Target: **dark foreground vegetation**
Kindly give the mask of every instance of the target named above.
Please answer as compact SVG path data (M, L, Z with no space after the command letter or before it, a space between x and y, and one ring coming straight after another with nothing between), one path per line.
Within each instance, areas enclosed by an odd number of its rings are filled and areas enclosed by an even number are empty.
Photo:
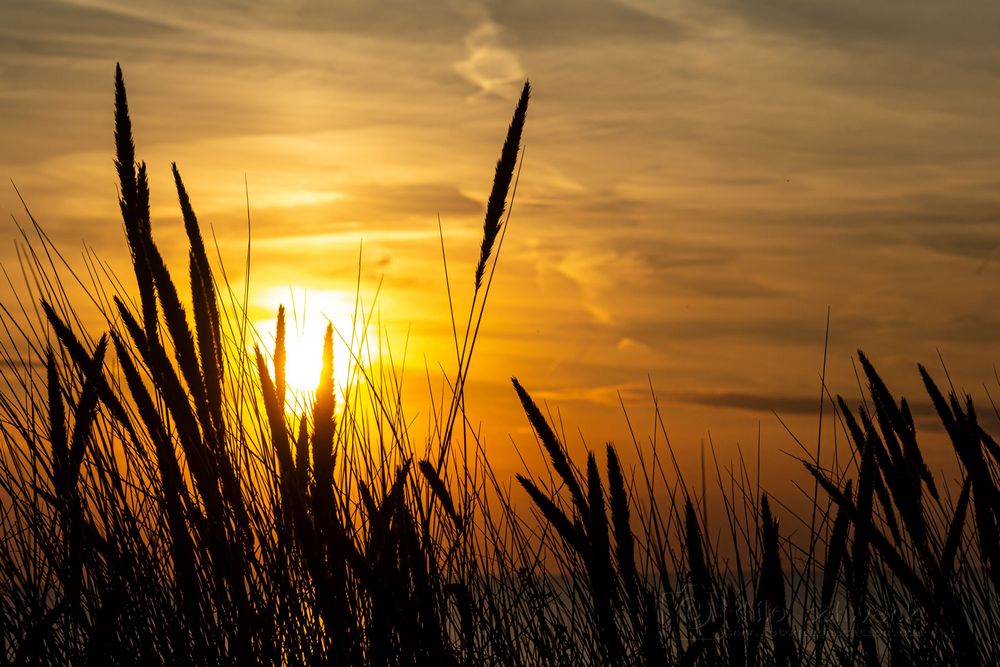
M795 541L776 518L777 499L760 491L746 465L714 472L725 503L725 525L708 527L700 496L681 477L664 432L651 452L631 442L628 457L611 445L576 462L524 386L512 383L549 465L517 477L522 509L514 511L508 480L497 479L465 415L463 390L513 197L529 90L525 85L497 165L465 329L456 326L456 369L428 433L416 439L403 412L399 379L391 368L362 368L339 414L335 406L331 329L327 330L317 389L308 399L294 398L284 379L284 312L278 312L277 338L251 358L245 353L254 337L239 296L213 274L202 233L176 166L173 173L191 253L182 281L169 271L151 234L146 164L136 161L121 72L116 80L115 131L121 211L138 289L125 289L96 262L88 263L93 304L106 318L106 333L95 339L85 330L61 280L76 280L34 219L25 234L22 265L30 290L1 318L8 337L0 415L0 661L11 664L151 665L155 664L714 665L991 665L1000 662L999 446L979 425L972 401L943 390L921 366L920 373L959 462L959 482L937 479L925 466L909 405L893 396L864 355L859 357L869 389L863 406L839 401L835 418L852 443L853 455L830 469L809 456L803 463L815 479L812 512L797 519ZM179 281L191 286L182 304Z

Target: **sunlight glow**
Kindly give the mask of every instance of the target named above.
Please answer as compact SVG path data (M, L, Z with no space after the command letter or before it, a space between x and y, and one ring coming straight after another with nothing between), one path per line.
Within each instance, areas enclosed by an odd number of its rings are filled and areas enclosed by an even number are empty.
M262 292L258 304L273 314L270 318L256 322L257 330L270 355L273 351L276 329L276 317L279 305L285 305L286 329L286 380L289 392L289 410L304 400L310 401L318 383L321 366L324 334L329 323L334 327L333 345L334 375L338 414L343 408L345 395L348 387L358 383L361 375L357 367L357 358L362 356L362 366L366 365L363 354L359 354L364 332L360 311L355 323L355 295L342 291L316 291L293 287L289 289L275 288Z

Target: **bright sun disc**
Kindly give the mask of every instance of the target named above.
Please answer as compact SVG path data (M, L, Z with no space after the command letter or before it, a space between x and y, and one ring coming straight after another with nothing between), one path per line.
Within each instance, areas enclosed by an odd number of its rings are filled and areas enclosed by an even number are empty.
M275 289L267 291L261 300L274 314L271 318L257 323L257 329L269 353L273 352L276 329L276 315L280 305L285 305L286 351L286 383L290 393L289 404L294 405L297 399L307 398L316 390L320 375L324 337L329 323L334 327L333 343L334 377L338 412L343 406L347 385L357 383L359 375L355 358L361 343L363 326L361 322L355 323L354 295L336 291L295 291L294 301L289 291ZM351 346L352 342L355 352L352 356Z

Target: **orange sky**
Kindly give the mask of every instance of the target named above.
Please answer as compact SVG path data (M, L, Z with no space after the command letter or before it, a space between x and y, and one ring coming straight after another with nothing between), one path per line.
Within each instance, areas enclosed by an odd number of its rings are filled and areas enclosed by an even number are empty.
M574 451L580 451L579 425L590 445L627 437L617 392L635 414L639 438L650 432L650 379L663 402L674 442L694 466L700 441L710 435L726 461L739 445L754 448L759 424L774 483L786 478L794 445L770 410L779 412L806 442L814 442L827 307L831 313L829 381L832 391L858 396L850 355L859 347L869 352L892 386L924 403L914 365L920 360L937 369L939 349L956 383L984 399L997 355L1000 229L1000 50L996 38L1000 4L975 1L956 6L934 2L682 2L570 0L432 3L289 0L269 3L111 0L0 1L0 174L16 183L47 230L74 256L85 241L127 275L112 163L112 77L116 60L125 68L139 154L151 166L154 234L178 268L184 259L182 226L169 178L169 161L178 161L199 217L214 229L232 281L240 283L246 235L245 176L249 191L253 239L251 289L256 318L267 322L278 304L307 289L308 312L342 318L352 310L361 245L361 294L368 305L381 280L379 320L400 353L405 337L414 411L425 410L423 371L455 364L436 224L441 215L456 298L466 308L492 170L521 84L529 76L534 87L525 136L527 153L511 226L473 372L470 405L504 471L519 470L509 437L526 446L531 440L507 378L512 374L562 415ZM23 219L12 187L2 187L0 208ZM11 267L15 227L9 222L0 258Z

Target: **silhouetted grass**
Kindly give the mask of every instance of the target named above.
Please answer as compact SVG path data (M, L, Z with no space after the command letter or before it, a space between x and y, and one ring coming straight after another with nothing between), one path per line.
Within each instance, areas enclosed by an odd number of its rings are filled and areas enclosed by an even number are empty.
M943 392L923 367L918 369L962 470L958 485L934 477L925 462L909 406L894 396L865 355L858 355L868 386L867 403L854 410L839 396L837 418L855 456L833 470L812 459L803 462L819 489L805 539L789 540L773 510L777 496L760 492L742 460L734 471L715 470L727 521L726 539L706 524L704 480L700 498L681 476L664 432L673 474L664 471L662 451L636 449L635 467L629 467L611 442L580 469L530 393L515 379L512 383L549 469L516 475L524 496L497 477L465 413L464 388L512 201L529 91L525 84L498 161L464 331L455 330L457 364L426 440L411 434L394 368L352 365L365 382L353 384L339 417L335 404L332 326L326 330L316 390L309 397L293 396L285 382L285 311L279 308L273 349L257 337L254 355L247 355L246 304L214 276L194 209L175 164L172 169L189 246L189 301L185 301L153 238L145 164L137 162L121 69L115 81L115 145L121 209L139 301L90 256L87 280L75 275L33 218L19 247L26 290L14 309L3 308L5 387L0 393L0 583L0 659L10 664L212 664L657 665L996 664L1000 657L999 445L981 427L971 398ZM82 326L62 280L87 287L108 329L96 339Z

